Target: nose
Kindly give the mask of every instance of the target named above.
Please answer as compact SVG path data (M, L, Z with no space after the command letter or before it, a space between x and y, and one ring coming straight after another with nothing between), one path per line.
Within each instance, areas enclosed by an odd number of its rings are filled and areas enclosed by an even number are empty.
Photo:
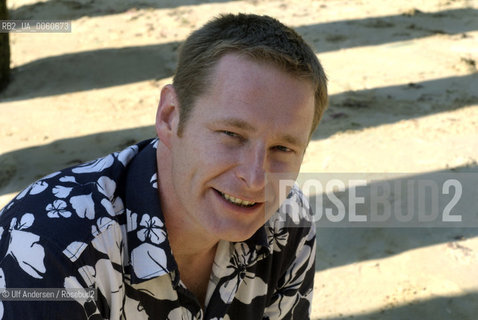
M253 190L263 190L265 186L266 180L266 163L265 165L266 157L266 149L262 146L257 146L253 148L247 148L242 156L241 162L236 172L237 177L246 185L248 189Z

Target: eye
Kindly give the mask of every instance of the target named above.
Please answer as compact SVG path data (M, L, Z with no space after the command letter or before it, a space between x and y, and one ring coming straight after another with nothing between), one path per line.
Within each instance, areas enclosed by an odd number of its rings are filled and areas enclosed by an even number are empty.
M279 150L277 151L288 153L293 152L293 150L287 147L279 145L280 146L275 146L274 149Z
M225 136L226 141L231 142L236 142L243 143L245 140L245 138L241 135L237 133L231 131L225 130L218 130L217 132L221 134L224 138Z
M231 137L239 138L241 137L237 134L233 132L225 130L224 130L220 131L220 132L225 134Z

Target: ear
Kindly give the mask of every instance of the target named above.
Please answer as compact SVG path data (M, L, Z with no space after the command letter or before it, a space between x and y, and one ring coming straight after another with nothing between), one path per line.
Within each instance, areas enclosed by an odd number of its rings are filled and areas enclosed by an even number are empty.
M156 124L155 126L158 137L163 144L170 148L171 144L171 138L177 134L177 132L179 121L179 105L176 93L174 87L170 84L163 87L161 91L161 94L156 117Z

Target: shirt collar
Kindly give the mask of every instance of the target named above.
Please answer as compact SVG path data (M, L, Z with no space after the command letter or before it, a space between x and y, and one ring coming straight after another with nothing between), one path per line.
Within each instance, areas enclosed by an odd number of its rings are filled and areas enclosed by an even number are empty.
M154 139L141 142L137 145L139 152L130 160L124 182L124 202L126 210L127 251L130 263L132 284L138 283L173 272L173 281L179 281L176 262L173 257L168 239L158 193L156 153L159 139ZM261 227L253 236L244 242L250 248L256 251L258 256L265 257L271 252L265 227Z

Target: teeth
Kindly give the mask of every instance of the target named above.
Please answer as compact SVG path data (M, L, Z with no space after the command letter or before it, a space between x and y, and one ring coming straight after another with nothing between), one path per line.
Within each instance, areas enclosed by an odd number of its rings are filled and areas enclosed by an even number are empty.
M221 193L221 194L225 199L234 204L242 206L247 206L247 207L251 206L255 204L255 202L252 202L236 198L224 193Z

